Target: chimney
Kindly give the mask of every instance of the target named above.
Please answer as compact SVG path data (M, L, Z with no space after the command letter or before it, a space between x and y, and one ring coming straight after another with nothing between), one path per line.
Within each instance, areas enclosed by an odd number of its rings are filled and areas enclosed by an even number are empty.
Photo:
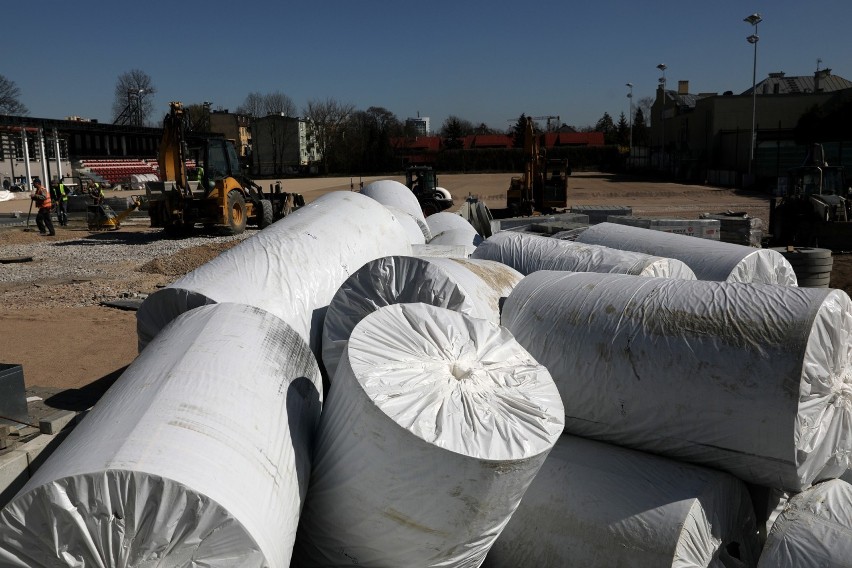
M687 80L679 80L678 83L678 95L685 95L689 94L689 81Z
M823 90L821 85L822 79L830 76L831 69L826 68L822 70L817 70L814 75L814 92L820 92Z

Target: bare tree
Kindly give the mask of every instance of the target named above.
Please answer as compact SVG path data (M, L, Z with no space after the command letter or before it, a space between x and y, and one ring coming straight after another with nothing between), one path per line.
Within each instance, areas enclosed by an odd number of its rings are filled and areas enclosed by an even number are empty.
M187 125L190 131L199 132L205 132L210 130L210 103L194 103L186 106L184 108L187 119Z
M646 121L646 126L651 126L647 122L651 116L651 109L655 101L654 97L646 96L648 97L643 97L638 100L637 107L643 111L643 115Z
M246 97L242 105L238 106L236 110L236 113L250 116L254 118L260 118L265 115L264 102L264 96L258 92L250 92Z
M342 137L344 131L343 127L352 115L355 109L354 104L342 103L332 98L328 98L324 100L309 100L303 111L304 116L310 120L313 124L322 162L327 174L329 161L336 159L343 141Z
M114 92L114 100L112 108L113 114L113 122L117 124L126 124L141 126L148 123L154 109L152 94L157 92L150 76L142 70L134 69L120 75L117 80Z
M264 96L264 109L267 115L270 114L279 114L283 116L292 117L296 116L296 107L292 99L285 94L279 91L275 91Z
M20 91L16 84L4 76L0 74L0 114L19 115L25 115L29 112L26 106L20 102Z

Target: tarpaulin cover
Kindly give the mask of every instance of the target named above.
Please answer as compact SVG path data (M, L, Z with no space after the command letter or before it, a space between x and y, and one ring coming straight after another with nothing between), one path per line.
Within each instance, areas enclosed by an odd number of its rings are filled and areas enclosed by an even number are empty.
M425 218L418 200L410 188L399 182L394 180L378 180L368 184L361 189L361 194L369 197L381 203L386 206L393 207L403 210L413 217L418 218L425 223Z
M852 303L844 291L768 285L646 278L632 276L540 271L524 278L505 301L501 321L525 348L552 373L566 406L566 432L723 469L750 483L797 492L817 481L839 476L848 468L852 447L852 371L849 364L852 345Z
M725 473L587 439L566 435L560 438L527 491L518 508L490 551L484 564L485 568L552 567L581 566L585 568L608 568L621 566L634 568L755 566L760 550L756 535L754 514L748 492L742 482Z
M509 265L525 275L541 270L553 270L581 272L615 273L695 280L694 272L679 260L620 250L598 245L589 245L532 234L509 231L502 231L491 236L477 248L471 257L497 261Z
M50 566L126 568L196 566L231 568L235 566L286 568L289 564L301 506L309 484L311 446L322 413L320 373L315 358L302 338L282 320L257 308L234 304L220 304L196 309L177 318L154 339L0 514L0 566L16 568Z
M323 333L322 358L329 377L333 377L352 330L365 316L384 306L400 303L424 303L450 309L499 324L500 299L506 297L523 276L510 267L493 261L439 258L421 258L406 256L390 256L367 263L346 280L330 302L326 315Z
M137 331L140 351L170 321L179 314L204 304L231 302L257 306L283 319L306 340L318 356L320 350L321 326L325 309L336 291L346 278L368 261L393 254L410 254L411 246L404 228L387 208L376 201L354 192L332 192L303 207L148 297L137 312Z
M741 245L610 223L602 223L588 228L577 237L577 242L607 246L613 248L638 252L681 260L691 268L699 280L738 282L751 282L795 286L797 282L795 273L789 262L779 253L770 249L757 249Z
M324 409L311 480L294 552L294 566L477 567L508 520L562 430L564 410L550 375L502 328L490 322L426 304L400 304L384 307L363 319L354 330Z
M802 493L792 496L772 527L758 564L758 568L794 568L809 567L832 568L847 568L852 565L852 486L839 479L822 482Z

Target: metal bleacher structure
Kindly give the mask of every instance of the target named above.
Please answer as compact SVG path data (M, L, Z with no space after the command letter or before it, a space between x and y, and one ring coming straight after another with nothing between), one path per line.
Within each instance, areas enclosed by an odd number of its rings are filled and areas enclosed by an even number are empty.
M79 173L86 174L94 180L116 186L129 183L131 175L140 174L159 174L159 168L156 160L123 158L115 159L86 159L80 160L76 168Z

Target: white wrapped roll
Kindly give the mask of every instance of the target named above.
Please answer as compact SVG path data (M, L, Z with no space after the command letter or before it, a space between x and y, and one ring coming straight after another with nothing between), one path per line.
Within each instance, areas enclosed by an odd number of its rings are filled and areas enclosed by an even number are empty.
M329 377L333 377L352 330L364 317L381 307L399 303L424 303L445 308L499 324L500 299L506 297L523 276L508 266L493 261L439 258L421 258L406 256L392 256L368 262L345 281L331 301L327 310L323 328L322 359Z
M729 282L749 282L795 286L797 282L795 272L787 260L779 253L770 249L757 249L746 246L611 223L602 223L590 227L577 237L577 242L607 246L613 248L677 259L689 266L699 280L707 280Z
M201 305L225 302L235 302L260 307L283 319L307 341L318 356L320 351L321 329L325 308L343 281L363 264L373 259L395 254L410 254L411 246L404 228L387 208L375 201L353 192L334 192L325 195L272 225L147 298L137 313L137 331L140 351L170 321L180 314Z
M773 525L760 558L758 568L799 568L803 567L838 568L848 568L852 559L852 486L838 478L818 484L804 492L791 497Z
M852 348L852 303L844 292L836 290L609 275L542 271L524 278L505 301L501 321L527 350L551 371L566 405L566 432L723 469L750 483L798 492L817 481L839 476L848 468L852 447L852 376L849 359Z
M457 213L444 211L429 215L426 219L428 225L433 234L438 234L447 230L471 228L476 232L473 228L470 222Z
M584 244L532 234L509 231L502 231L490 237L476 249L471 257L497 261L509 265L525 275L541 270L553 270L579 272L618 273L652 277L658 277L694 280L696 276L691 269L679 260L614 249L605 246Z
M427 235L432 238L425 221L419 220L402 210L395 207L385 206L397 219L406 231L412 246L417 245L424 245L428 240Z
M429 226L433 236L427 243L437 245L470 245L477 246L483 242L483 238L479 234L468 221L457 214L446 212L440 212L429 216L426 221Z
M392 207L403 210L413 217L418 218L425 223L425 219L420 204L411 189L398 181L390 180L378 180L370 183L361 189L361 194L369 197L386 206Z
M379 309L361 321L353 331L324 410L311 481L294 552L294 565L313 566L474 567L479 566L562 430L562 403L546 369L536 363L505 329L486 321L425 304L399 304Z
M305 341L281 319L259 309L234 303L198 308L179 317L148 346L0 514L0 565L6 567L65 566L205 566L225 568L236 566L288 567L311 467L310 457L321 410L321 388L319 368Z
M514 568L522 566L582 566L586 568L626 566L638 568L656 568L664 566L755 566L760 550L749 493L742 482L725 473L565 434L554 447L507 525L488 554L485 568Z
M412 245L412 255L422 257L453 258L457 258L468 259L477 247L472 245L436 245L426 244L424 245Z

